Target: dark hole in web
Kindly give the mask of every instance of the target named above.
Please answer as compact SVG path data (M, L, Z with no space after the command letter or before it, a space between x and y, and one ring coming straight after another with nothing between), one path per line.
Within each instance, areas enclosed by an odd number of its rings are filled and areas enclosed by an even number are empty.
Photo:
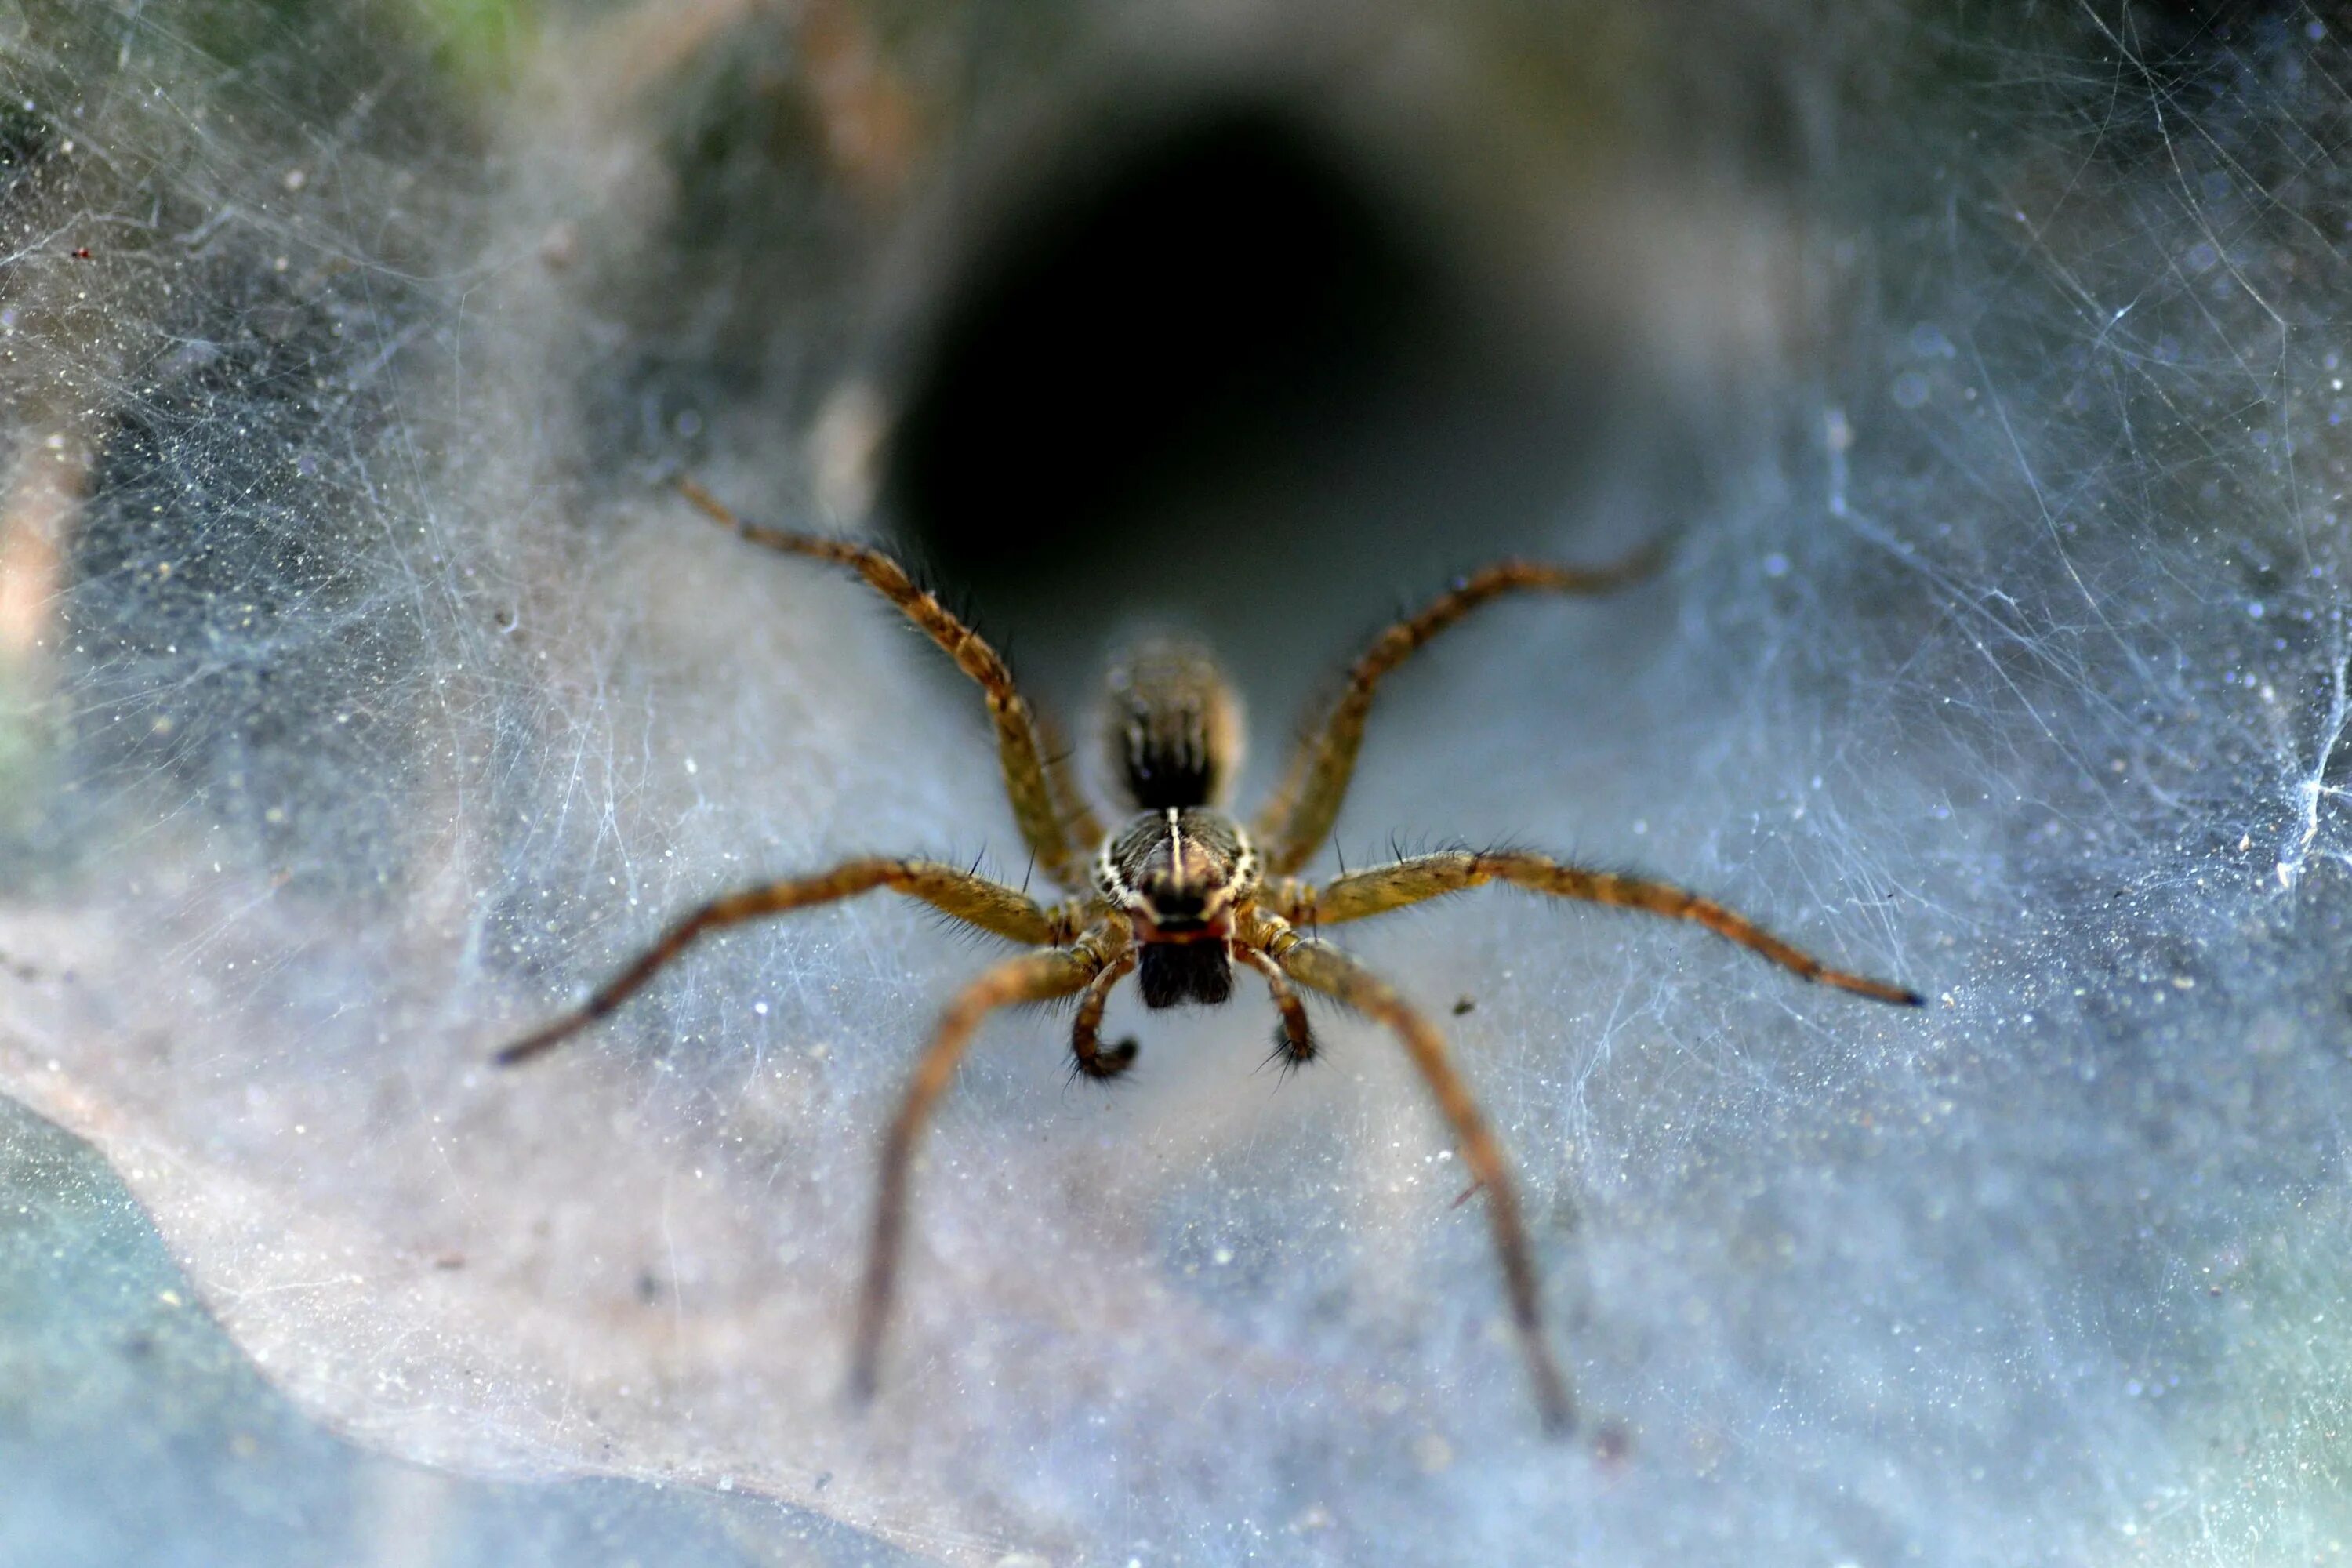
M1233 102L1206 107L1041 173L1027 201L1015 203L950 288L902 409L884 479L888 507L950 581L1034 587L1031 574L1150 542L1138 529L1178 546L1187 507L1209 511L1216 500L1344 452L1411 360L1457 329L1443 267L1391 197L1303 123L1272 104Z

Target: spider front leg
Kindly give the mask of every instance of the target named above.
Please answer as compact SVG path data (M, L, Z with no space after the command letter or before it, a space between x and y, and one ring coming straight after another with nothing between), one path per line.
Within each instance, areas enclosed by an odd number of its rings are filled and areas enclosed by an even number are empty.
M998 737L1002 777L1015 820L1038 866L1058 886L1076 892L1087 887L1087 862L1104 833L1068 768L1066 750L1016 689L1009 668L991 646L915 581L898 561L881 550L843 540L806 534L746 522L693 480L680 479L677 488L693 505L744 540L768 549L848 566L897 606L982 689Z
M1329 835L1349 784L1372 699L1380 680L1444 630L1480 606L1508 593L1535 591L1589 595L1607 593L1653 572L1664 558L1659 546L1650 546L1614 564L1587 569L1522 561L1506 561L1458 580L1422 611L1388 627L1349 669L1342 694L1318 727L1302 737L1276 792L1257 816L1253 830L1265 856L1267 876L1294 875Z
M1014 941L1038 944L1066 944L1077 935L1086 906L1074 903L1048 909L1012 889L951 866L922 860L876 858L853 860L814 876L772 882L728 893L701 905L673 923L652 945L576 1008L501 1050L494 1059L500 1066L513 1065L542 1053L614 1010L702 935L726 927L841 900L883 886L919 899L955 919Z
M1311 927L1366 918L1497 880L1547 895L1632 909L1698 924L1811 982L1899 1005L1922 1006L1924 1000L1916 991L1831 966L1718 902L1665 882L1590 869L1529 851L1449 851L1412 858L1391 865L1343 876L1321 889L1286 879L1267 892L1265 900L1293 924Z
M1442 1035L1389 984L1332 946L1300 936L1279 921L1258 915L1243 935L1243 943L1259 949L1290 978L1390 1027L1419 1070L1451 1128L1473 1182L1486 1192L1488 1216L1508 1299L1545 1428L1557 1436L1574 1427L1573 1396L1544 1335L1540 1286L1512 1175L1501 1147L1471 1092L1454 1067Z
M918 1138L951 1079L974 1032L989 1013L1007 1006L1054 999L1086 989L1102 972L1128 954L1129 934L1121 925L1103 925L1083 934L1073 946L1024 954L993 967L966 987L949 1006L912 1076L883 1143L873 1229L858 1309L850 1383L853 1398L869 1400L877 1384L880 1352L894 1297L907 1211L912 1160Z

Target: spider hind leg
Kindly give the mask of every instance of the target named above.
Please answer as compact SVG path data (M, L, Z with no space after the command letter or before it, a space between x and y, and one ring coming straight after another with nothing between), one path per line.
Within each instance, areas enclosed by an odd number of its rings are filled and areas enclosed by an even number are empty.
M1260 950L1295 984L1320 993L1382 1025L1396 1036L1447 1121L1469 1174L1485 1191L1489 1225L1504 1278L1505 1294L1519 1338L1543 1425L1554 1436L1565 1435L1575 1424L1573 1398L1568 1382L1548 1343L1533 1246L1519 1205L1517 1186L1499 1142L1452 1060L1442 1036L1385 981L1321 941L1302 938L1278 920L1262 919L1244 934L1244 944Z
M908 1212L916 1144L976 1031L988 1015L1011 1006L1098 990L1096 982L1127 954L1125 929L1097 927L1068 947L1039 951L1010 959L988 970L963 989L942 1016L930 1045L919 1059L883 1142L866 1267L860 1291L848 1390L855 1404L868 1401L876 1389L883 1337L890 1316Z

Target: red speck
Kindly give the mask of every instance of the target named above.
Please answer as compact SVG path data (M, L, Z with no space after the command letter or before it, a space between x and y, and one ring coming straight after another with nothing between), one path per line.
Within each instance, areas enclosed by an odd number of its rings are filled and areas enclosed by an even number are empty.
M74 249L71 253L73 258L86 260L91 259L92 252L86 247L80 247Z

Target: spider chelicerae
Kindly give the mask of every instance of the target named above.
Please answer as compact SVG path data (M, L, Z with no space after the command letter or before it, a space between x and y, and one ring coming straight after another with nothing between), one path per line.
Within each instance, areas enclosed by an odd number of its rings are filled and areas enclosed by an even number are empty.
M1881 1001L1916 1007L1916 992L1829 966L1720 903L1664 882L1587 868L1522 849L1453 850L1411 857L1313 886L1297 876L1331 831L1353 773L1368 713L1380 681L1439 633L1486 603L1516 592L1601 595L1654 568L1654 550L1598 569L1507 560L1456 580L1417 613L1387 627L1354 663L1335 702L1300 739L1279 786L1247 827L1224 810L1243 742L1238 708L1208 655L1181 644L1148 644L1112 668L1106 738L1127 816L1107 831L1000 656L881 549L743 522L701 487L681 480L680 491L708 516L759 546L847 566L891 601L984 690L1010 805L1036 868L1070 896L1054 904L949 863L885 857L854 858L820 873L732 890L693 909L581 1005L499 1052L501 1066L538 1056L614 1009L708 931L887 888L1031 950L984 971L950 1003L883 1138L876 1206L855 1331L850 1389L870 1398L896 1285L916 1142L982 1018L1001 1007L1076 996L1071 1044L1073 1072L1104 1081L1128 1071L1138 1056L1134 1039L1105 1045L1098 1033L1111 992L1132 973L1147 1008L1229 1001L1236 962L1259 974L1278 1014L1276 1058L1291 1066L1318 1054L1300 989L1320 994L1391 1030L1422 1076L1457 1141L1475 1193L1483 1192L1507 1297L1545 1426L1559 1434L1573 1426L1572 1395L1543 1333L1539 1285L1512 1175L1500 1145L1435 1026L1389 983L1317 935L1320 930L1493 882L1696 922L1802 977Z

